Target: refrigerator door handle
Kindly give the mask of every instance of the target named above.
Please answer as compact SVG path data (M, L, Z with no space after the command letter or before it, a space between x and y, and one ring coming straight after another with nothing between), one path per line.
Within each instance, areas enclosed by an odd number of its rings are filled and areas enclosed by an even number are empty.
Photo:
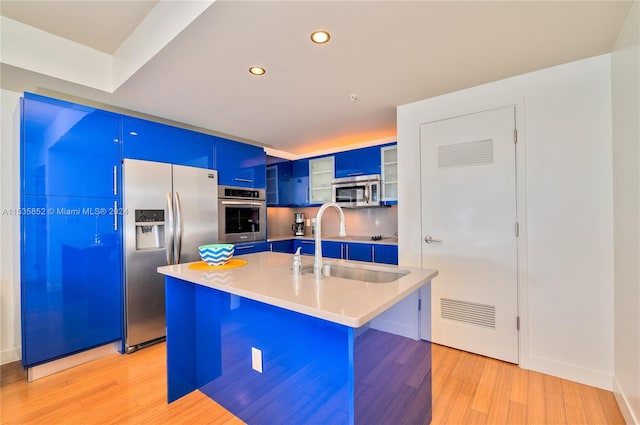
M176 222L175 251L174 255L175 261L175 265L180 263L182 241L183 227L182 217L181 204L179 192L176 192L175 195Z
M168 225L166 229L165 236L165 243L167 263L169 265L173 264L173 250L174 242L173 244L174 236L174 225L173 206L172 201L171 192L167 192L167 203L168 221Z

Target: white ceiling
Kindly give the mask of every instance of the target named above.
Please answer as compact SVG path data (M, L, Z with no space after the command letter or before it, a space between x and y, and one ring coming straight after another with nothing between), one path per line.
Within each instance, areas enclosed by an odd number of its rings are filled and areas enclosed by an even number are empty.
M2 88L16 91L32 91L84 99L147 114L247 140L293 154L394 137L396 133L396 106L519 74L609 52L630 9L632 2L600 1L467 1L217 1L203 11L184 17L172 10L171 19L187 19L174 36L120 84L109 89L74 80L72 73L48 73L45 65L26 65L2 60ZM169 2L117 1L1 1L1 15L116 57L119 48L138 29L138 23ZM320 27L331 32L331 41L325 46L311 44L309 34ZM266 67L267 73L260 77L249 75L248 68L255 64ZM147 25L159 31L169 27L166 21ZM4 34L2 43L23 43ZM351 94L357 95L358 101L350 101Z

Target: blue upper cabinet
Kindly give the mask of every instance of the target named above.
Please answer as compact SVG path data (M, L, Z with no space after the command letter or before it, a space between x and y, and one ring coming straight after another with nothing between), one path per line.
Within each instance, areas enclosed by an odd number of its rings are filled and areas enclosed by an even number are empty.
M293 165L292 161L267 155L266 180L266 194L268 206L289 206L293 204Z
M22 106L22 168L23 194L31 195L82 196L108 197L117 195L120 175L120 119L118 115L37 95L25 93Z
M224 139L218 139L216 143L216 166L219 177L219 184L224 185L266 189L266 155L263 148L255 146Z
M292 186L293 200L293 204L297 206L309 205L309 159L301 159L293 161L293 181Z
M205 168L214 168L215 145L218 139L217 137L167 125L140 119L125 117L123 121L123 157L128 158L169 163L181 165Z
M335 154L335 178L349 177L361 175L380 174L380 146L369 147L356 149L340 152Z
M121 239L116 220L121 219L112 199L52 196L23 196L23 208L33 213L22 216L21 273L22 361L24 366L31 366L80 351L122 339Z

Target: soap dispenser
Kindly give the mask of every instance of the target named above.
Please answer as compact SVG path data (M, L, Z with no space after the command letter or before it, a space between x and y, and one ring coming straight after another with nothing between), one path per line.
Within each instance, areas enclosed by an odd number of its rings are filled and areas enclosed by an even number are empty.
M301 256L300 252L302 247L298 247L298 248L293 257L293 265L292 269L294 275L300 275L302 272L302 267Z

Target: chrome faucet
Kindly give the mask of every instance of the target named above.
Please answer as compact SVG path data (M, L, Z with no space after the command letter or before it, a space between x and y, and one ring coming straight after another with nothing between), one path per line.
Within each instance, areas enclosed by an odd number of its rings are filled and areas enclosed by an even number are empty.
M342 237L346 236L345 217L342 208L334 202L329 202L322 205L319 209L316 216L315 241L314 271L314 277L317 279L323 279L322 271L323 267L321 237L321 221L323 213L328 207L332 207L336 209L339 215L340 220L339 231L339 236Z

